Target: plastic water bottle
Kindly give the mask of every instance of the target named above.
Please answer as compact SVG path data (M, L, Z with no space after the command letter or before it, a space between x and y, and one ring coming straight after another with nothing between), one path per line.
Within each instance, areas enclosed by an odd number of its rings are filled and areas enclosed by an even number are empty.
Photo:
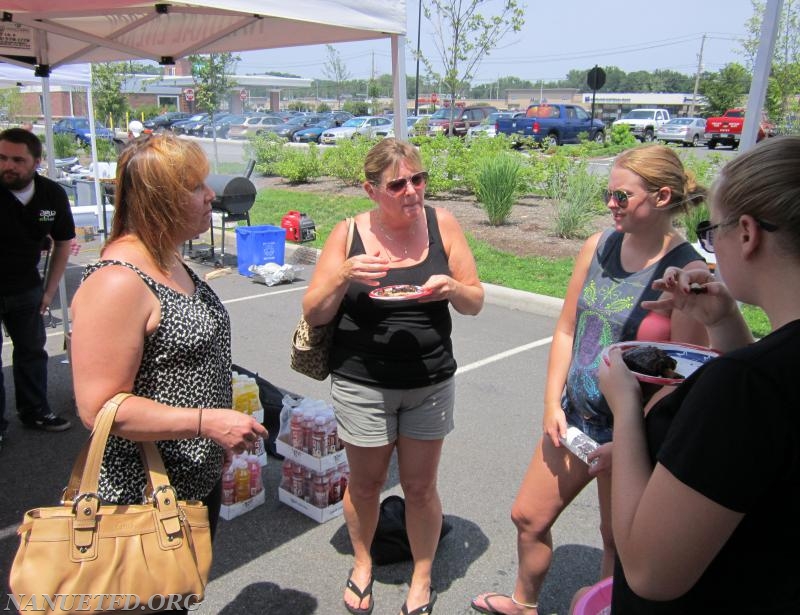
M304 477L305 475L303 465L292 463L292 470L291 493L298 498L304 499L305 491Z
M327 409L324 415L327 420L326 428L327 434L327 454L332 454L339 450L337 424L334 413L331 409Z
M280 486L281 489L288 492L292 492L292 486L293 464L287 457L282 464L282 476Z
M312 450L312 441L315 417L313 411L306 410L304 414L303 429L303 444L302 451L310 455Z
M247 457L247 466L249 477L249 489L250 497L254 496L262 490L263 486L261 474L261 467L259 459L255 454L252 454Z
M329 486L329 503L334 504L341 501L343 492L342 491L342 476L337 466L331 470Z
M304 414L303 410L297 407L292 410L290 424L290 445L297 450L303 450L304 436L303 426L304 420Z
M234 504L235 500L235 477L233 468L230 462L227 462L223 468L222 481L222 504L228 506Z
M326 474L314 474L313 479L312 504L319 508L325 508L328 506L329 492L329 483Z
M237 457L234 462L235 497L235 502L240 502L249 499L250 495L250 480L247 461L243 458Z
M314 420L314 426L312 432L312 436L311 455L318 458L324 457L328 454L327 445L328 442L326 426L327 422L325 416L319 415Z

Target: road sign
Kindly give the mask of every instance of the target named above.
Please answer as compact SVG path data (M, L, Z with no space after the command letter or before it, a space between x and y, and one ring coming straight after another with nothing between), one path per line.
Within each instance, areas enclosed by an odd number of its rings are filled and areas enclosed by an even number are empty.
M193 88L186 88L184 91L185 101L189 102L193 101L195 97L195 93Z
M248 97L248 92L246 89L242 89L240 92L239 96L242 101L245 101Z
M587 79L587 85L593 90L597 90L603 87L605 83L606 79L606 75L605 71L601 68L596 65L588 72Z

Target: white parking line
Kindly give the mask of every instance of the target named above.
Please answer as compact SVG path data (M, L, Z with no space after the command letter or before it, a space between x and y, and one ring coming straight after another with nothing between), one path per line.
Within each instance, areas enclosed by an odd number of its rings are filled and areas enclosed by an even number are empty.
M553 337L550 336L500 353L458 368L455 375L459 375L501 360L528 350L546 345L552 342Z
M285 290L271 291L273 292L263 293L232 299L222 301L222 303L226 305L234 303L256 299L272 295L296 292L301 290L305 290L308 286L302 286L300 287L293 287Z

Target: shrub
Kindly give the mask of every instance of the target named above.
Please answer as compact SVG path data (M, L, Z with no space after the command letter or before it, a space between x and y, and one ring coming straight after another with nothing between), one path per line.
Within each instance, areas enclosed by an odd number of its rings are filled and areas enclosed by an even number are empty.
M255 171L265 175L277 175L276 166L282 159L284 154L286 140L269 131L262 134L253 136L246 146L247 155L256 161Z
M452 138L439 134L433 137L419 137L420 154L424 167L429 173L429 179L426 190L427 194L432 196L444 192L452 191L460 187L465 187L465 180L468 165L466 147L462 139Z
M522 165L518 157L510 153L505 153L492 157L486 158L478 173L476 194L478 201L482 203L488 215L489 223L493 226L499 226L505 223L510 214L519 187Z
M285 148L283 154L282 158L275 163L274 167L277 174L286 179L291 183L305 183L312 179L319 177L322 173L322 167L318 145L311 143L307 149L291 148Z
M358 185L364 181L363 165L367 153L374 143L373 141L362 137L339 141L335 147L325 149L322 155L322 174L334 177L349 185Z
M563 195L555 199L555 215L553 223L553 232L557 237L566 238L585 238L588 234L587 226L595 214L594 209L597 202L600 187L597 178L590 173L586 161L581 160L568 165L566 183Z
M618 124L612 126L607 134L607 140L611 145L626 148L632 147L638 144L638 140L636 138L631 132L629 126L625 124Z
M72 135L64 133L53 134L53 144L54 154L56 158L68 158L77 155L81 150L80 146Z
M568 179L571 168L570 160L561 149L557 149L555 153L549 157L540 159L541 166L543 171L542 176L543 176L542 187L545 195L549 198L555 200L561 200L565 197Z
M98 159L100 161L117 161L117 149L113 141L109 139L97 139L96 147Z

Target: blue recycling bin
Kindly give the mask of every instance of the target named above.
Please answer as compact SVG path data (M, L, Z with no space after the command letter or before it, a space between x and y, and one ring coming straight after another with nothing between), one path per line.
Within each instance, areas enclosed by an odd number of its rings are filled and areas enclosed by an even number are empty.
M261 265L272 262L280 265L284 264L285 241L286 233L283 228L267 225L260 225L256 226L236 226L237 254L237 266L239 274L249 277L253 274L247 269L252 265Z

